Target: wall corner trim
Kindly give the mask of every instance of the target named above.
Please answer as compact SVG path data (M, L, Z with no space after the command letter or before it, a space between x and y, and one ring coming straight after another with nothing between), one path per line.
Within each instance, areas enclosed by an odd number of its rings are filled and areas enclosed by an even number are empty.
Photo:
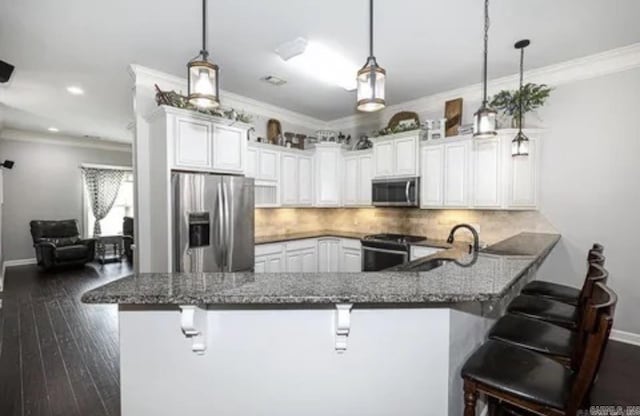
M621 342L633 345L640 346L640 334L624 331L620 330L612 329L610 336L610 339Z

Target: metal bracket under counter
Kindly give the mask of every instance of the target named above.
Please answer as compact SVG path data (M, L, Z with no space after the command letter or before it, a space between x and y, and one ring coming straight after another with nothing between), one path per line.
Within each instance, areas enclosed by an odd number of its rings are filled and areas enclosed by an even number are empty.
M347 348L347 340L350 332L351 324L351 310L354 304L336 304L335 319L335 350L339 353L344 353Z
M206 307L191 305L180 305L181 315L180 323L183 334L192 341L192 351L199 355L204 355L206 348L207 324L208 326L207 311Z

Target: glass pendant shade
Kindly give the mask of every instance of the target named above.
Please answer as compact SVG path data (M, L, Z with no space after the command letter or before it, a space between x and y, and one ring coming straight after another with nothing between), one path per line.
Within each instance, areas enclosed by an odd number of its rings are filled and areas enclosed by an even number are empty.
M369 58L364 67L358 71L357 78L357 110L365 112L374 112L385 108L385 91L386 71L377 65L375 58Z
M519 131L515 138L512 141L512 156L527 156L529 153L529 140L527 136L521 131Z
M474 113L473 126L473 138L482 138L497 136L497 112L484 104Z
M199 108L214 108L219 106L218 87L218 66L206 60L199 59L189 62L188 67L188 98L189 102Z

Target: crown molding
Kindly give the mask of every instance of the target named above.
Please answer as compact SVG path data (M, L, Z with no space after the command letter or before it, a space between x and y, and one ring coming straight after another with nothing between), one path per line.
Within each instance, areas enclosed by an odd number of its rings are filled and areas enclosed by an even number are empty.
M555 87L562 85L603 76L640 67L640 42L630 45L591 55L543 67L525 71L525 76L528 82L542 83ZM441 110L445 101L463 96L467 100L481 100L481 82L471 85L438 93L393 105L374 115L366 114L357 114L333 120L328 123L333 130L343 130L356 127L380 125L398 111L411 110L419 113L437 110ZM502 89L512 88L519 83L519 73L488 81L488 94L494 94Z
M289 110L228 91L220 90L220 96L224 106L232 107L237 110L269 118L274 118L311 129L316 130L327 128L327 122L310 116ZM186 78L179 77L150 68L135 64L131 64L128 69L131 77L136 87L141 86L150 88L154 88L154 84L162 82L164 88L180 91L187 91L187 82Z
M0 132L0 140L6 140L33 143L52 145L75 147L88 148L104 150L127 152L131 152L131 144L122 142L92 141L96 139L88 139L79 137L52 135L40 132L12 129L5 129Z

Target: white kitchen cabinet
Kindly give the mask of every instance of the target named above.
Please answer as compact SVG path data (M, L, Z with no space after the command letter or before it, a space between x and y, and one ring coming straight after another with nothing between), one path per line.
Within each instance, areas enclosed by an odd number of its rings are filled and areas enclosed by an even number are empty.
M254 269L256 273L279 273L286 272L284 254L285 248L283 244L279 243L274 243L270 244L263 244L255 246L255 256Z
M315 158L315 206L328 206L333 207L340 206L341 202L342 160L342 154L341 145L334 143L319 143L316 147L314 158Z
M467 141L460 141L452 143L444 144L444 206L449 207L457 207L462 208L468 206L469 180L469 151L470 143Z
M471 192L472 196L471 205L475 208L490 208L497 209L501 207L502 203L503 174L502 167L502 146L500 136L495 138L477 139L472 142L472 148L471 157L473 185Z
M341 246L339 268L339 272L361 272L362 268L361 245L360 241L355 239L343 239L341 241Z
M246 148L247 144L246 137L246 130L234 127L214 124L213 129L213 169L217 172L240 173L244 173L244 169L246 154Z
M444 145L431 145L427 146L423 146L421 150L421 207L426 208L432 207L437 208L441 208L444 204Z
M281 199L282 205L293 206L310 206L313 202L313 160L310 155L286 152L283 152L281 156Z
M258 157L259 149L249 146L247 149L247 154L245 168L245 175L248 177L257 179L258 175Z
M174 139L174 166L180 168L202 170L209 170L213 168L212 142L213 128L212 124L206 121L185 117L179 116L175 118L173 141Z
M418 166L419 156L418 152L419 132L407 132L381 138L375 139L373 148L374 174L374 178L400 177L407 176L418 176Z
M338 272L340 269L340 239L336 238L318 238L318 272Z
M313 173L313 160L311 156L298 156L298 175L297 179L298 183L298 205L305 206L310 206L313 202L313 186L314 182Z
M425 246L411 245L410 250L410 260L412 261L424 257L434 254L445 249L440 248L432 247Z
M364 206L371 205L371 183L373 174L372 169L372 154L370 151L345 152L344 161L343 205L347 206Z
M287 242L284 249L286 262L286 272L316 272L318 263L317 258L317 243L316 239L304 239Z
M538 201L538 178L539 162L538 158L539 152L539 141L534 137L529 137L529 155L513 157L510 154L510 146L509 149L509 157L506 162L509 166L508 175L505 206L510 209L536 209ZM510 144L510 140L507 144L505 139L505 150Z

